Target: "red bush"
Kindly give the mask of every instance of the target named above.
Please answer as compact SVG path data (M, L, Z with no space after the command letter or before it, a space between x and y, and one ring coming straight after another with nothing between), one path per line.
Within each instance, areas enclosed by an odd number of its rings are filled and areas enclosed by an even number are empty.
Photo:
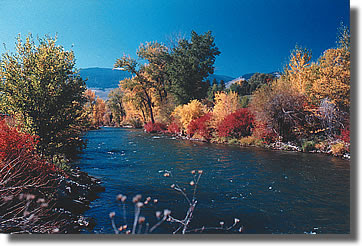
M264 140L262 141L266 144L272 143L270 142L275 142L277 138L277 134L269 127L268 128L267 124L259 122L260 121L255 121L254 123L253 136L254 136L259 139Z
M170 133L175 134L179 134L181 132L181 128L179 124L177 122L173 121L168 127L167 132Z
M246 108L241 108L235 112L230 114L225 117L223 121L219 124L218 129L218 135L221 137L230 137L239 138L247 136L250 136L254 121L254 118L251 112Z
M203 116L196 119L192 120L188 126L187 130L187 134L191 137L197 133L200 136L206 139L207 140L211 139L211 131L209 122L211 118L211 114L209 113Z
M340 139L347 143L350 143L350 128L348 127L341 129L341 134L339 136Z
M42 233L45 231L50 232L59 225L64 222L53 215L56 213L50 208L54 205L54 199L59 183L58 169L52 164L42 159L36 152L36 137L21 132L18 128L10 127L5 121L0 119L0 217L5 222L3 225L4 232L38 232Z
M146 132L153 133L161 133L165 132L167 128L166 125L158 122L152 123L153 122L148 122L148 123L144 125L144 128Z
M12 165L7 165L7 163L10 163L14 160L19 161L23 160L27 170L24 171L24 175L30 175L33 173L37 175L40 174L47 175L51 172L54 172L56 169L54 165L43 160L41 158L36 152L35 147L37 143L36 137L22 132L17 128L9 127L5 121L6 120L0 120L0 168L7 167L4 169L12 168Z
M20 132L18 128L9 127L5 121L5 120L1 119L0 122L0 161L10 158L15 157L20 154L19 153L24 151L28 152L32 152L35 150L35 146L37 142L35 137L25 133Z

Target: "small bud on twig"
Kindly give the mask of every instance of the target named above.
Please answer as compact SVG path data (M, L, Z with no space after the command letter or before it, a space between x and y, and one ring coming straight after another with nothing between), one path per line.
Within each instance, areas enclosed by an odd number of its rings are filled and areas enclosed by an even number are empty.
M135 205L139 208L143 207L144 204L141 202L139 202Z
M142 197L142 196L138 194L138 196L137 194L134 198L133 196L133 201L132 199L133 203L136 203L140 201Z
M164 216L167 216L171 214L171 211L167 209L165 209L164 212Z
M111 212L110 211L109 216L111 219L115 217L115 212Z
M143 216L139 217L138 222L140 224L141 224L145 221L145 217L141 217Z

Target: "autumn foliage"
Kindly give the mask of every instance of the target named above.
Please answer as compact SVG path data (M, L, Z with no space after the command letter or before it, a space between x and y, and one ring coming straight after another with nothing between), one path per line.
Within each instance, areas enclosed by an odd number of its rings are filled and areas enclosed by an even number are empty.
M151 133L162 133L166 131L167 130L167 126L165 124L158 122L152 123L151 121L144 125L144 127L145 131Z
M205 105L203 105L200 101L196 100L191 100L188 104L177 106L172 114L175 119L176 120L180 122L183 129L186 130L191 122L191 121L196 119L202 116L207 113L207 109Z
M218 135L221 137L231 137L239 139L239 138L249 136L251 135L254 122L254 118L252 114L249 109L245 108L242 108L237 110L237 111L226 116L223 121L219 124L218 129L217 127Z
M176 121L172 121L169 125L167 129L167 132L173 134L180 134L181 132L181 128L180 123L179 125Z
M11 164L7 166L6 163L10 162L17 159L20 160L26 160L25 164L26 166L23 171L22 174L25 178L33 175L44 175L46 176L50 173L56 170L55 166L41 159L37 153L35 147L37 142L37 138L26 133L22 133L18 128L13 127L9 127L3 118L0 122L0 167L2 170L5 166L5 170L9 169L14 168Z
M195 135L199 138L205 139L206 140L210 140L211 138L211 134L212 130L210 124L211 117L211 113L208 113L196 119L192 120L188 126L187 130L187 134L191 137Z

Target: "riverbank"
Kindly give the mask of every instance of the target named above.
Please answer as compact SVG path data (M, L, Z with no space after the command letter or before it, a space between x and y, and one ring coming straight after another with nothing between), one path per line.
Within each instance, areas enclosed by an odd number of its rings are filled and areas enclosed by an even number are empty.
M59 176L59 186L57 190L55 206L55 210L60 212L66 216L69 224L66 229L66 233L79 233L84 230L92 230L95 224L92 218L85 217L83 214L88 209L91 202L97 198L97 193L104 191L104 187L101 186L101 182L100 180L90 176L85 172L80 171L79 168L72 168L66 172L66 175Z
M254 147L274 150L287 151L301 152L306 153L320 153L337 157L347 160L350 160L350 145L338 139L328 139L324 141L319 143L315 143L314 141L305 141L302 146L292 142L286 142L278 141L267 143L261 141L252 136L241 138L243 139L231 139L223 138L207 139L201 136L195 135L191 137L184 135L180 133L171 133L167 131L161 130L157 130L152 133L167 134L182 140L208 142L212 143L230 145L246 147ZM146 132L151 133L145 129L143 130Z
M51 183L45 184L50 187L41 186L41 190L39 190L37 185L31 184L26 181L23 182L22 186L18 186L2 189L2 196L0 200L0 207L1 211L0 222L0 233L22 234L53 233L79 233L85 230L92 230L95 224L92 218L84 216L84 212L89 209L89 205L93 200L97 198L97 193L105 190L100 184L100 180L94 178L76 168L73 168L66 171L60 171L56 173L50 173L51 179ZM5 194L8 189L11 189L11 193Z

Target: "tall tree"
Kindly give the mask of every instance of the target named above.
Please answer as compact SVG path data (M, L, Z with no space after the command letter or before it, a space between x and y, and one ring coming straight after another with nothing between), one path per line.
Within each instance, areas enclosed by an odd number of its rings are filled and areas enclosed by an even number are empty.
M56 38L47 37L38 39L39 44L36 45L31 35L27 36L24 43L19 35L16 44L16 53L7 52L2 55L0 69L0 110L14 116L23 122L25 130L40 137L37 148L39 152L46 156L51 157L57 154L61 154L70 157L85 145L80 137L87 118L83 111L85 84L75 69L75 60L73 51L65 51L63 47L56 44Z
M342 28L338 40L338 47L333 49L327 49L319 60L318 73L319 71L319 78L315 80L311 90L314 97L321 101L325 98L329 98L332 103L336 104L339 109L345 112L349 113L350 101L350 40L350 35L347 28Z
M167 48L159 43L156 42L152 43L141 44L137 53L140 59L144 59L149 62L146 64L141 64L135 59L125 56L117 60L114 66L116 68L120 68L130 72L135 76L130 79L121 80L121 88L126 91L133 94L134 97L131 101L137 102L137 106L142 112L145 120L146 118L145 112L153 124L155 121L154 109L155 105L155 100L163 100L166 98L167 94L165 87L165 78L166 76L164 71L165 67L165 60L167 56Z
M178 104L184 104L194 99L201 99L206 97L208 88L210 85L204 81L208 76L209 74L213 74L214 70L214 64L216 56L220 54L220 53L214 42L214 38L210 31L200 35L193 31L192 32L190 41L183 39L179 40L178 45L170 51L170 59L167 66L168 77L169 79L168 89L175 97Z

